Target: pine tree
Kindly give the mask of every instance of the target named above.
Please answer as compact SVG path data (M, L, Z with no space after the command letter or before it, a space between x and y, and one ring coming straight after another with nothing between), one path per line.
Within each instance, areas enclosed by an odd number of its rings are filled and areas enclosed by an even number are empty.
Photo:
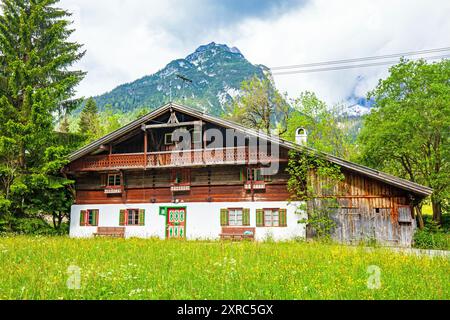
M98 109L95 101L93 98L89 98L86 103L80 115L79 128L79 133L85 135L89 141L97 138L101 135L101 131L99 118Z
M85 73L72 68L73 64L83 57L84 53L80 44L68 40L74 30L70 28L69 12L56 7L58 0L2 0L0 14L0 145L14 146L14 148L0 148L0 169L7 167L14 170L13 182L2 186L0 193L0 201L5 200L12 212L23 214L26 210L37 211L37 207L27 208L27 201L31 201L30 194L36 191L35 197L39 197L38 191L44 189L51 179L49 175L59 173L59 168L64 162L61 158L64 146L55 145L55 135L53 131L56 121L55 114L65 114L79 105L80 100L73 98L75 88L83 78ZM32 198L35 203L39 204L39 198Z

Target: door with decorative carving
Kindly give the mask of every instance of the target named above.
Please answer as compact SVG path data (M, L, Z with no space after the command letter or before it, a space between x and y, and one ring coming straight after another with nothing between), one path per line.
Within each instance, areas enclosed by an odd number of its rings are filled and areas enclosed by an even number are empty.
M166 238L169 239L176 238L180 239L184 239L186 235L185 236L186 228L186 207L168 207L167 210Z

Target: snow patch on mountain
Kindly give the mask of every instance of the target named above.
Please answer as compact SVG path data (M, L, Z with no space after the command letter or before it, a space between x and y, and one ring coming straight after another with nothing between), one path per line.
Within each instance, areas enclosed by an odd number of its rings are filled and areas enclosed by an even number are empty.
M371 112L371 108L357 104L348 107L343 110L342 113L344 115L352 117L360 117L368 114Z
M233 99L239 96L240 94L240 90L233 88L228 88L226 92L227 92L227 94L231 96Z

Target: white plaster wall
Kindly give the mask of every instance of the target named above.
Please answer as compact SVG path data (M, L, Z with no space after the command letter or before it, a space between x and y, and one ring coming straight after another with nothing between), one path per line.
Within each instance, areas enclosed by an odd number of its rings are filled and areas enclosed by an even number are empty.
M305 238L305 225L297 223L299 219L305 218L305 214L296 214L296 208L300 203L289 203L285 201L283 202L224 202L202 203L181 203L135 204L85 205L73 205L71 210L70 237L91 237L96 231L98 227L87 227L79 225L80 215L80 210L93 209L99 209L99 226L108 227L114 227L119 226L119 217L121 209L145 209L145 226L126 226L125 237L141 237L145 238L154 236L163 239L165 238L166 217L159 214L159 207L170 206L176 207L181 206L187 208L186 221L186 235L187 239L218 239L221 232L220 217L220 209L225 208L237 208L241 207L250 209L250 226L256 228L255 234L256 240L263 240L270 237L276 240L286 240L298 237ZM256 214L256 209L261 209L264 208L287 208L287 227L256 227Z

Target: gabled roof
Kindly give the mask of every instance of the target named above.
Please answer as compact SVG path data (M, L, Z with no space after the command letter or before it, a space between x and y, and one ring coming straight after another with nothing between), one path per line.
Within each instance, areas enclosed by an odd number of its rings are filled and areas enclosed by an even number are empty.
M72 162L96 150L101 146L109 143L129 132L137 129L147 122L159 116L172 109L214 124L227 128L234 129L243 133L275 143L286 148L324 157L327 160L338 165L343 168L347 169L388 184L411 192L417 195L428 196L432 194L433 190L425 186L391 175L337 157L326 153L320 152L311 148L299 145L286 140L250 129L234 122L218 118L192 108L173 103L169 103L128 124L121 128L103 137L72 153L69 157L69 161Z

